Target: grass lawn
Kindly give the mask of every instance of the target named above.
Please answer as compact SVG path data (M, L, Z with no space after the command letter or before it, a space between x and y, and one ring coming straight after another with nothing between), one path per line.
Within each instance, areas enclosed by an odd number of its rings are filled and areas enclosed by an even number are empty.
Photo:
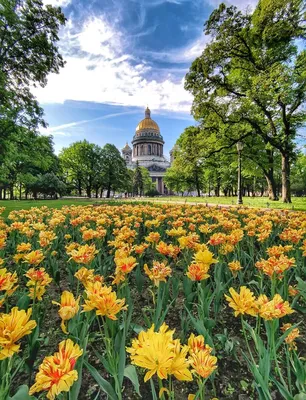
M243 197L243 206L260 207L269 208L286 209L290 209L306 211L306 197L292 197L292 204L284 204L281 200L277 201L271 201L265 197ZM227 205L237 205L237 197L200 197L202 198L194 197L188 197L170 196L172 197L154 198L146 199L154 202L163 201L167 201L200 203L204 203L220 205L224 204Z
M0 207L4 207L6 208L3 214L6 218L10 212L14 210L28 209L32 207L38 207L47 206L51 208L60 208L66 205L86 205L111 201L116 202L121 202L126 200L122 199L114 200L116 199L104 200L92 198L91 199L83 198L82 199L74 198L69 199L65 198L66 199L50 200L0 200ZM204 197L200 198L194 197L188 197L170 196L172 197L148 198L143 198L139 199L140 202L147 201L158 202L197 203L206 203L219 205L223 204L232 205L236 205L236 198L232 197ZM243 197L243 205L246 206L283 209L290 209L306 211L306 198L292 198L292 204L285 204L280 201L274 202L270 201L266 198L261 198ZM125 201L131 201L130 198ZM132 201L138 202L138 199Z
M70 199L46 200L0 200L0 207L5 207L6 209L2 215L7 216L10 212L14 210L29 209L32 207L38 207L47 206L51 208L60 208L66 205L70 206L74 204L77 205L84 205L93 204L97 202L95 198L87 199L88 198L81 199L74 198Z

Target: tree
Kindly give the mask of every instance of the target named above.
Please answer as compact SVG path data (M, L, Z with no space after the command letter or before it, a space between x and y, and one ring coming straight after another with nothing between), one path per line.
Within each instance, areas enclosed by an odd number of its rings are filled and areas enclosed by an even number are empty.
M144 186L143 179L142 171L138 161L137 159L136 163L136 167L134 172L133 181L133 193L137 195L142 195L143 193Z
M91 193L94 186L96 185L98 178L102 176L103 172L100 167L103 162L103 157L101 148L94 144L89 143L86 139L72 144L67 148L63 148L59 156L63 171L68 183L72 183L76 188L80 197L82 194L82 189L85 189L88 197L91 197Z
M201 147L201 140L200 127L189 126L191 127L186 128L179 138L176 143L178 147L176 151L175 158L176 158L175 163L176 164L180 163L182 165L185 177L189 182L189 183L193 183L199 197L200 197L203 184L202 177L203 179L203 164L199 150Z
M293 183L292 188L293 192L298 196L305 196L306 194L306 154L298 154L297 158L292 168Z
M153 185L152 179L149 172L147 168L140 166L142 178L143 184L143 191L145 195L148 192L156 191L157 193L156 188L154 183Z
M227 8L223 3L211 15L205 26L205 33L211 35L213 40L205 48L201 56L194 61L186 78L186 88L194 95L193 114L199 121L212 111L227 125L246 123L251 129L253 134L259 136L263 141L279 151L282 162L282 197L284 202L290 202L290 165L295 155L295 140L297 129L304 123L306 115L303 105L306 97L306 51L300 49L296 44L296 38L305 39L303 0L284 0L280 1L260 0L253 15L243 14L234 7Z
M243 140L244 144L243 158L247 160L251 160L253 168L259 167L266 179L268 187L269 199L273 200L277 200L276 185L274 174L275 166L276 153L279 153L269 143L265 143L260 136L256 135L251 127L243 121L234 123L224 122L221 116L227 114L226 105L219 105L217 114L208 108L205 118L201 122L201 143L199 152L205 161L220 155L225 159L219 161L227 166L229 161L224 154L225 153L234 155L235 162L237 159L237 154L236 145L239 140ZM234 117L232 112L231 118ZM245 166L245 162L242 164Z
M34 131L40 123L45 126L42 109L31 92L31 87L37 85L46 86L48 73L58 73L64 62L57 47L59 27L65 24L65 18L59 7L44 6L42 0L6 0L1 2L0 31L0 132L0 163L7 148L7 138L21 126Z
M185 191L189 189L190 187L188 177L181 163L175 159L174 160L170 168L167 169L164 179L167 186L170 190L176 193L180 193L183 195Z
M103 188L107 190L107 195L105 196L109 199L111 191L119 190L125 191L128 185L129 179L128 171L126 165L126 164L119 151L114 145L110 144L106 144L102 149L101 156L102 154L102 168L103 184Z
M33 193L35 199L37 198L37 194L40 193L46 196L57 197L58 193L61 197L65 193L66 185L53 173L46 173L48 174L41 175L37 177L32 182L27 184L27 191Z
M11 134L10 139L7 143L6 151L2 160L0 174L2 183L0 186L0 198L3 188L9 188L11 200L14 196L14 187L18 184L19 196L21 198L24 185L24 181L31 181L30 176L35 177L35 176L49 172L58 172L58 160L54 153L52 138L45 136L41 136L24 128L19 127L15 132Z

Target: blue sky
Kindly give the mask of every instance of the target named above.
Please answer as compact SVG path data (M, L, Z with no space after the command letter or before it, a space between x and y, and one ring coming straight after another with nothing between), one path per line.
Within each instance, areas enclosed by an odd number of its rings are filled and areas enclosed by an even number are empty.
M203 34L203 24L213 10L221 2L218 0L43 0L47 4L61 6L67 18L66 26L61 30L59 46L67 65L56 75L50 75L46 88L37 88L34 92L44 109L49 128L41 133L53 135L56 153L73 142L85 138L89 141L101 145L113 142L120 150L127 142L131 141L138 123L144 117L144 110L147 105L151 108L153 118L159 124L165 143L166 156L184 128L195 123L190 115L191 97L184 89L184 77L191 63L201 52L205 45L211 39ZM227 3L235 5L243 9L254 6L256 0L228 0Z

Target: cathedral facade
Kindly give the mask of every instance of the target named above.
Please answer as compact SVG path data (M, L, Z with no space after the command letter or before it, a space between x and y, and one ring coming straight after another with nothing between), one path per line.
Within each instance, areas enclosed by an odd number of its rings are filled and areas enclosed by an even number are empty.
M151 178L156 187L156 190L161 194L167 194L168 191L163 178L167 169L172 164L164 157L163 150L164 141L158 125L151 117L151 110L147 107L145 111L145 118L139 122L136 128L136 131L132 141L132 149L127 142L125 146L122 150L122 156L125 160L128 168L134 169L138 160L139 165L146 168L149 172Z

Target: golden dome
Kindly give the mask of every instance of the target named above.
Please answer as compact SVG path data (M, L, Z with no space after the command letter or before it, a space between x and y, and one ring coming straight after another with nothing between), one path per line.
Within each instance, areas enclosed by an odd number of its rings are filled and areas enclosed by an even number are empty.
M159 132L160 132L159 127L155 121L151 119L145 118L139 123L136 129L136 133L137 132L143 129L153 129L158 131Z
M148 107L147 107L145 111L145 118L137 125L136 129L136 133L144 129L151 129L156 131L160 134L160 130L158 125L155 121L151 119L150 115L151 113Z

